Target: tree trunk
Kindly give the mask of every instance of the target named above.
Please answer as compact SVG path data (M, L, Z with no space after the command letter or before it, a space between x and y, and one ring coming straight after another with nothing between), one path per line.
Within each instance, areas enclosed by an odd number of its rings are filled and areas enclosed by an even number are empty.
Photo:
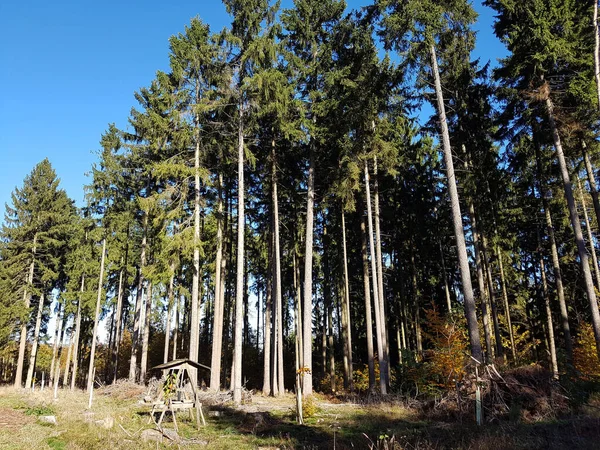
M276 337L277 344L276 349L278 366L277 364L279 394L283 394L285 389L284 387L283 358L283 315L282 298L281 267L281 258L279 228L278 186L277 173L277 163L275 145L274 139L272 142L272 192L273 214L274 250L275 255L274 264L275 309Z
M386 385L389 389L389 379L390 375L389 360L388 328L385 307L385 301L386 297L384 292L383 273L383 264L381 238L380 225L380 211L379 200L378 177L378 169L377 158L375 155L374 160L373 176L374 198L374 210L375 232L376 248L377 270L378 292L378 305L380 313L382 331L381 335L383 351L383 358L385 371L385 379ZM373 128L375 127L373 121Z
M497 310L495 301L494 288L494 283L492 274L488 248L486 235L482 235L482 254L483 264L487 277L487 282L489 294L489 300L491 309L492 321L494 332L496 357L503 361L504 361L504 350L500 330Z
M592 165L587 151L587 147L585 141L582 141L582 150L584 162L588 179L588 182L592 199L595 215L597 222L597 226L600 227L600 204L596 182Z
M344 348L344 360L345 372L347 380L347 387L351 392L354 390L353 377L353 365L352 344L350 306L349 278L348 271L348 261L346 237L345 214L342 208L342 233L343 255L344 285L344 296L342 312L342 317L344 318L343 327L345 331Z
M545 183L546 183L542 167L541 152L539 144L536 140L535 144L536 158L536 163L541 200L545 215L546 225L548 236L550 243L553 268L557 294L561 315L561 322L565 343L565 348L567 355L567 361L571 364L573 357L572 339L571 336L568 315L562 280L562 275L551 214L548 203Z
M39 342L39 337L41 325L43 311L45 298L45 294L42 290L40 297L38 306L32 346L27 374L25 388L30 389L31 387L36 363L37 353Z
M481 252L481 241L478 230L473 201L469 198L469 212L471 219L472 234L473 240L473 244L475 255L476 267L480 298L482 310L483 327L487 353L486 358L487 362L490 363L494 361L494 349L492 343L490 322L489 318L490 316L488 307L489 303L486 289Z
M472 287L469 264L464 235L464 231L461 214L453 161L441 83L434 44L430 46L430 53L436 93L438 118L440 122L443 146L444 160L446 165L448 188L451 204L452 215L463 291L465 316L466 316L471 350L471 355L477 362L482 363L482 353L476 313L476 307Z
M144 319L144 323L142 339L142 349L140 365L140 382L145 385L146 377L148 358L148 353L150 334L150 323L153 299L152 297L153 293L152 289L153 285L151 281L149 281L146 288L146 295Z
M81 325L82 307L83 295L85 287L85 274L83 274L81 280L80 293L80 297L78 303L77 311L75 319L75 338L73 344L73 353L72 357L73 361L73 366L71 382L70 389L74 391L77 376L78 368L78 361L79 345L81 333Z
M363 208L360 208L359 212L361 220L360 226L361 230L361 250L363 265L364 297L365 299L365 319L367 343L367 349L369 376L369 392L374 392L376 383L375 374L374 354L372 325L373 321L372 317L371 300L371 295L368 254L367 251L367 233L365 219L363 213Z
M115 311L116 316L115 325L115 330L113 342L112 352L113 374L113 383L117 381L118 365L118 354L120 345L121 335L122 320L123 298L123 287L124 267L122 267L119 273L119 279L116 310Z
M593 15L593 24L595 41L594 54L594 62L595 76L597 89L598 105L600 110L600 37L598 27L598 1L594 0Z
M384 358L384 340L383 336L384 332L383 320L381 316L381 310L379 307L379 284L376 263L376 258L374 240L373 235L374 231L373 226L373 216L372 212L369 175L368 163L365 158L364 167L365 193L367 208L368 234L369 240L371 267L373 294L375 310L376 336L378 354L378 358L380 370L380 389L382 395L387 395L387 376L388 372L387 363Z
M450 292L447 273L445 263L445 259L441 240L438 241L440 253L440 259L442 267L442 274L444 282L444 289L446 300L449 315L452 311L452 308Z
M133 332L132 339L132 345L130 361L129 376L129 381L135 382L137 377L137 354L139 347L139 340L141 313L143 298L143 290L144 280L143 273L146 263L147 231L148 233L148 213L144 211L143 228L142 235L140 261L140 266L138 269L138 280L136 294L136 300Z
M165 363L169 361L170 334L171 332L171 321L173 316L174 302L174 280L175 276L174 269L174 263L171 263L171 273L168 290L167 297L168 295L168 307L165 326L165 336L163 358L163 362Z
M267 276L266 285L266 290L264 314L263 350L264 365L263 366L263 395L267 396L271 395L271 342L272 338L271 333L272 288L272 277ZM269 256L268 266L270 266L272 259L272 242L270 239L268 252Z
M239 109L238 138L238 207L237 230L236 292L235 313L234 350L233 366L234 370L232 375L233 391L233 400L236 405L241 404L242 396L242 346L243 332L244 272L244 228L245 224L244 199L244 151L243 106L240 102Z
M545 311L547 320L548 340L548 347L550 354L551 365L554 378L558 380L558 367L553 324L552 313L550 304L550 300L545 270L545 265L542 253L540 232L538 227L537 231L538 247L538 254L544 300Z
M58 352L58 350L61 345L62 338L61 334L64 320L61 316L61 312L63 311L62 304L60 301L58 304L58 310L56 314L56 327L53 345L52 357L49 376L49 386L53 387L54 383L59 381L54 379L55 375L55 368Z
M196 137L194 159L194 212L193 265L191 308L191 313L189 345L189 359L196 362L198 361L199 345L199 307L200 303L199 296L200 264L200 202L201 198L200 185L200 119L198 114L195 115L195 131ZM190 375L193 383L196 387L198 384L197 369L192 369ZM199 98L198 85L196 85L196 98Z
M598 265L598 260L594 243L594 240L591 228L591 225L587 211L587 207L584 194L581 183L579 177L577 179L580 201L582 207L588 240L590 247L590 253L592 257L592 263L596 280L596 288L600 291L600 269Z
M20 330L20 340L18 357L17 362L17 366L14 385L16 387L21 387L22 385L23 372L27 338L27 325L29 320L28 316L21 325ZM33 280L37 243L37 234L35 234L33 239L32 256L32 260L30 264L29 271L26 281L26 285L23 294L23 302L25 305L25 309L29 315L30 314L31 296L30 290Z
M74 345L75 331L74 325L69 338L69 345L67 353L66 361L65 366L65 371L63 376L62 387L64 388L67 386L69 378L70 368L72 353ZM58 380L55 381L58 382Z
M304 283L303 326L303 369L303 396L309 396L313 393L312 378L312 313L313 309L312 292L313 238L314 204L314 143L311 139L307 187L307 203L305 249Z
M585 288L591 311L592 324L596 343L596 350L600 359L600 314L598 307L592 276L590 270L588 257L579 219L576 208L571 182L561 142L560 135L554 117L553 105L549 96L546 101L549 123L552 131L554 144L556 151L565 192L570 218L574 233L583 274L585 282Z
M93 388L94 378L93 376L94 372L96 345L100 317L100 313L104 275L105 264L106 246L106 238L103 239L100 272L97 293L97 298L94 319L94 324L92 337L88 375L87 393L89 394Z
M218 176L217 197L217 224L215 272L215 294L213 320L213 329L210 390L215 391L219 391L221 382L221 367L223 334L224 296L224 288L223 284L224 278L223 268L222 266L225 261L223 257L223 205L222 196L223 176L221 171Z

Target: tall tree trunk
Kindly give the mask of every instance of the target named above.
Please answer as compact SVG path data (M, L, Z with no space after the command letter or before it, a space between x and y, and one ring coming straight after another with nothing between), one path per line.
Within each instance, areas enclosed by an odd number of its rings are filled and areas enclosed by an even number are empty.
M381 238L380 225L380 210L379 199L378 176L378 171L377 156L374 157L373 178L374 212L375 230L377 271L378 293L378 307L380 312L381 324L381 337L382 341L384 366L382 366L382 370L385 370L385 379L386 385L389 389L389 379L390 375L389 360L388 328L386 316L384 284L383 281L383 264ZM375 128L374 121L373 128Z
M574 233L583 274L585 282L585 288L591 311L592 323L596 344L596 350L600 359L600 314L598 307L592 276L590 270L587 252L576 207L570 178L563 150L559 132L554 117L553 105L549 95L546 99L546 105L549 122L552 132L554 144L557 155L560 170L564 186L565 195L567 202L570 218Z
M465 316L466 316L472 357L479 362L483 362L481 345L476 313L476 307L473 292L468 258L464 235L464 231L461 214L449 135L437 58L434 45L430 46L430 54L436 92L438 117L440 124L442 137L444 158L447 174L448 189L451 203L452 216L463 291Z
M95 357L96 347L96 343L100 318L100 313L104 275L105 264L106 246L106 238L103 239L100 272L97 291L97 298L95 310L93 331L91 345L88 375L87 393L90 393L93 388L94 378L93 376L94 372Z
M234 350L234 370L232 375L233 391L233 400L236 405L241 404L242 396L242 345L243 333L244 271L244 228L245 224L244 199L244 151L243 104L240 102L239 109L238 138L238 198L237 241L236 292L235 313Z
M146 287L146 295L144 319L144 323L142 339L142 349L140 365L140 380L142 384L145 384L146 378L148 359L148 354L150 334L150 328L152 305L153 299L152 297L153 293L152 289L154 284L149 280Z
M224 301L224 269L223 264L227 261L223 257L223 202L222 198L223 176L221 171L218 176L217 205L217 243L215 266L215 298L214 303L213 326L212 352L211 361L211 372L210 389L213 391L219 391L221 382L221 370L223 331Z
M143 273L146 263L146 254L148 225L148 213L144 211L143 225L140 258L140 265L138 269L138 280L136 292L136 300L131 352L129 374L129 381L135 382L137 377L137 355L140 343L139 340L141 315L143 298L143 292L144 278Z
M43 290L40 296L38 307L35 326L31 352L29 360L29 364L27 374L25 387L27 389L31 389L35 369L39 339L43 310L44 306L45 294Z
M199 345L199 333L200 329L199 314L200 301L199 297L200 263L200 203L201 199L200 184L200 118L198 113L195 117L195 131L196 137L194 157L194 212L193 265L191 308L191 313L189 345L189 359L196 362L198 361ZM196 386L198 385L198 375L196 369L192 369L190 375L192 379L192 383ZM196 83L196 98L199 99L199 87Z
M503 361L504 359L504 348L503 348L496 305L494 291L494 283L491 268L491 264L489 256L490 253L488 249L487 239L485 235L482 235L482 254L483 264L487 277L487 282L489 294L489 299L491 310L492 322L494 329L494 334L496 357Z
M486 360L489 363L493 362L494 358L494 349L492 343L489 308L488 310L489 304L485 282L481 251L481 239L478 230L473 201L469 198L469 212L471 220L472 233L477 275L482 312L483 325L487 354Z
M372 325L373 321L372 317L371 300L371 295L368 254L367 251L367 232L365 220L363 213L364 209L361 207L359 211L361 221L360 225L361 231L361 250L363 266L364 295L365 301L365 319L367 343L367 350L369 377L369 392L374 392L376 383L375 374L373 336Z
M593 24L595 41L594 54L594 61L595 77L597 89L598 105L600 110L600 38L598 26L598 1L594 0L593 3L594 4L593 11Z
M495 251L497 256L500 273L501 288L502 292L504 310L508 329L511 346L511 353L513 361L517 360L516 350L514 338L514 334L512 326L512 322L510 314L510 309L508 299L504 269L503 260L497 241L496 240ZM495 229L496 236L497 238L497 232Z
M314 189L314 140L311 140L310 147L309 165L307 187L307 201L305 251L304 282L303 321L303 362L305 370L303 372L303 395L307 396L311 395L313 390L312 381L312 313L313 309L312 296L313 235L314 207L314 198L315 194Z
M117 381L118 365L118 358L121 336L122 319L123 301L123 282L125 267L122 267L119 273L118 291L116 308L115 312L116 316L115 330L113 342L113 346L111 350L112 354L113 374L113 383Z
M75 336L73 344L73 352L72 356L73 364L72 376L71 380L70 389L74 391L78 370L78 361L79 345L81 333L81 323L82 309L83 295L85 288L85 274L83 274L81 278L80 293L75 320Z
M20 337L19 350L14 385L16 387L21 387L22 383L27 337L27 325L29 320L28 316L21 325L20 330ZM35 261L37 245L37 234L35 234L33 239L32 258L29 268L29 272L26 281L26 286L24 287L23 298L23 302L25 305L25 309L29 315L30 311L31 301L31 286L33 282L33 278L35 266Z
M272 297L272 277L267 276L266 285L266 290L264 314L263 350L264 365L263 366L263 387L262 391L265 396L271 395L271 342L272 338L271 323ZM270 266L272 259L272 242L270 239L268 252L269 256L268 262L268 266Z
M297 331L298 347L298 358L299 368L304 367L303 360L303 339L302 332L303 334L302 319L302 295L300 281L299 255L296 246L294 246L293 253L293 272L294 270L293 280L296 296L296 309L298 329Z
M274 268L275 308L276 338L277 344L276 349L278 366L277 364L279 394L284 394L283 353L283 315L282 298L281 267L281 258L279 228L278 186L277 173L277 158L275 146L275 142L273 139L271 156L272 158L272 193L273 215L274 249L275 256L274 261Z
M381 310L379 307L379 284L376 263L376 255L373 234L374 234L373 223L373 216L372 212L369 175L368 163L365 158L364 167L365 197L366 197L368 229L372 278L373 282L373 292L375 311L376 335L378 354L378 358L380 369L380 389L382 395L387 395L387 376L388 372L387 363L384 358L384 345L385 341L383 337L384 331L383 319L381 316Z
M536 157L536 167L538 174L539 189L545 216L546 225L548 236L550 243L554 277L555 281L561 316L561 323L565 344L565 348L567 355L567 360L570 364L573 359L573 354L572 341L568 316L568 311L565 298L557 246L551 214L548 203L545 185L546 181L542 167L541 152L540 146L536 139L535 145Z
M172 358L173 360L177 359L177 354L178 334L180 323L180 319L181 299L178 294L175 297L175 318L173 335L172 354Z
M348 261L346 237L345 214L342 208L342 233L343 255L344 287L344 296L342 312L342 317L344 318L343 327L345 329L344 344L344 359L345 373L347 380L347 388L349 388L351 392L354 390L353 377L353 364L351 327L350 304L349 279L348 270Z
M585 198L580 179L577 177L578 189L579 193L580 201L582 207L588 240L590 247L590 252L592 259L592 263L596 280L596 288L600 291L600 269L598 265L598 260L594 243L594 240L591 228L591 225L587 211L587 206L585 200Z

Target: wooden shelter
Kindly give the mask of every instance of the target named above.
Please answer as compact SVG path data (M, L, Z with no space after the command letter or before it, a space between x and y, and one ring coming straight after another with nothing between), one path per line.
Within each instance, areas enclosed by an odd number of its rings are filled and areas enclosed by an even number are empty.
M201 364L189 359L178 359L153 367L152 370L164 370L164 379L160 390L157 397L152 403L151 418L159 428L167 410L171 412L175 428L178 431L176 416L177 411L183 410L187 410L191 418L193 410L195 411L197 427L200 428L200 418L204 426L206 425L199 398L197 388L190 375L190 369L206 369L210 371L210 367ZM155 414L159 412L161 413L158 421L155 421ZM191 389L187 389L188 382Z

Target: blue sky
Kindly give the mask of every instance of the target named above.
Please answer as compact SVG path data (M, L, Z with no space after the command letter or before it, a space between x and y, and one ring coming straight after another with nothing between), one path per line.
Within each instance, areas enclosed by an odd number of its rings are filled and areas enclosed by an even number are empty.
M149 84L157 70L168 70L168 37L181 31L193 16L198 16L216 31L228 25L229 19L221 2L217 0L162 2L151 0L109 0L92 2L87 0L23 1L0 1L0 83L2 94L0 102L0 222L4 216L4 204L10 201L10 194L38 162L48 156L61 180L61 185L79 206L83 205L83 186L90 181L85 175L96 160L95 154L101 134L111 122L124 127L131 107L135 105L133 92ZM474 56L494 62L506 52L492 34L493 13L475 0L475 7L480 14L478 25L478 44ZM367 0L348 0L351 9L371 2ZM290 7L292 0L283 0L283 7Z

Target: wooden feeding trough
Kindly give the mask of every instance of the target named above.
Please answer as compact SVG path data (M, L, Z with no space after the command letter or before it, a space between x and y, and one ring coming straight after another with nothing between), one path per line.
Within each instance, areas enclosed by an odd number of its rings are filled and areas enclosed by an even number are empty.
M176 416L177 411L187 410L191 417L195 411L197 427L200 428L200 418L204 426L206 425L199 398L197 388L190 375L190 369L206 369L210 371L210 367L198 363L187 359L178 359L153 367L152 370L164 370L164 380L159 390L157 398L153 401L150 415L150 419L155 422L159 429L166 412L170 410L173 420L175 430L178 431ZM155 420L155 414L161 412L158 421ZM187 388L189 384L191 391Z

